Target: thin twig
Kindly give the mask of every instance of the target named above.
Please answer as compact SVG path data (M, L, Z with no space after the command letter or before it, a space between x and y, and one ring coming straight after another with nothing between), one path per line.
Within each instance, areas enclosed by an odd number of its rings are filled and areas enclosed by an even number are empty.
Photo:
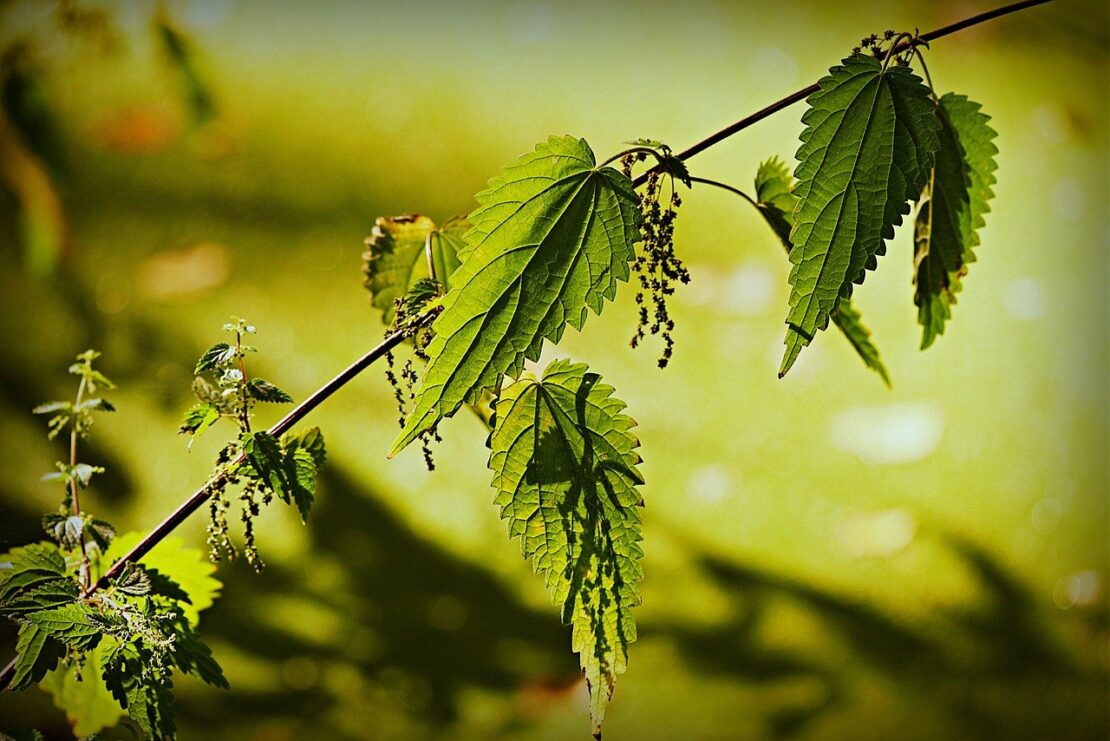
M676 159L687 160L709 148L775 113L784 109L804 99L819 89L819 84L815 83L783 98L715 133L675 155ZM921 35L912 42L902 42L906 46L926 43L1002 16L1052 1L1053 0L1024 0L976 15ZM646 183L648 175L659 166L640 174L633 182L634 187L639 187ZM896 47L891 51L902 51Z

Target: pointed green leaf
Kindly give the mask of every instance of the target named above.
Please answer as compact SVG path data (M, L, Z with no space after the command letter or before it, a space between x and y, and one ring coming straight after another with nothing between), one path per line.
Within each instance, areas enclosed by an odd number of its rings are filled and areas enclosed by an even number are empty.
M490 462L502 518L508 521L510 537L519 538L523 554L545 579L554 602L562 608L563 622L572 626L572 643L589 684L595 735L599 730L617 676L626 669L628 645L637 638L631 608L640 603L638 584L642 577L640 506L637 441L630 431L635 422L623 412L625 405L584 365L563 360L552 363L539 380L529 372L501 391L495 410Z
M25 623L20 626L16 647L17 654L15 670L7 689L14 691L22 690L40 681L47 673L53 669L66 654L66 648L62 643L51 637L47 631L32 623Z
M923 83L908 68L893 64L885 70L874 58L855 53L819 82L820 89L807 99L809 107L802 119L806 125L798 152L795 223L791 236L791 288L786 351L780 372L783 376L818 330L824 330L841 299L850 297L853 283L862 283L866 270L877 267L877 257L885 253L885 243L909 209L908 201L918 199L939 146L936 107Z
M879 375L887 387L891 387L891 382L887 371L881 359L879 351L871 340L871 331L863 324L860 312L856 310L851 301L844 298L833 313L832 320L845 336L865 365Z
M198 360L194 369L194 374L200 374L204 372L214 370L227 363L235 357L236 353L236 348L226 343L217 343L204 353Z
M0 556L0 614L22 614L57 607L73 601L78 597L77 585L67 573L63 555L55 545L50 543L39 543L15 548Z
M784 247L788 255L792 249L790 234L793 227L793 212L797 199L793 192L794 182L785 165L776 156L760 165L755 181L757 200L756 205ZM889 388L890 379L876 346L871 342L869 330L863 325L860 313L852 305L849 299L841 299L838 308L832 313L832 319L867 366L876 372Z
M404 297L420 280L430 278L430 268L435 270L436 281L450 287L450 278L460 264L460 253L467 249L463 236L468 228L467 220L460 218L451 219L438 229L429 217L413 214L390 217L380 217L376 221L371 234L366 240L367 251L363 255L364 284L371 293L373 306L382 312L383 323L388 326L392 324L395 300Z
M464 401L476 402L483 389L494 386L506 374L516 377L526 358L537 360L545 339L558 343L567 325L581 330L589 309L600 314L605 299L613 299L618 280L628 280L639 230L638 199L627 176L610 167L597 168L593 152L584 140L554 136L504 169L477 198L480 205L471 215L467 241L474 248L455 275L441 313L432 326L435 335L427 351L430 357L413 409L390 454L396 454L420 434L455 412Z
M292 403L294 399L281 389L270 382L260 378L254 378L247 382L247 391L249 396L261 402L268 403Z
M981 106L962 95L947 93L940 99L941 143L931 181L927 184L917 218L915 241L915 303L918 307L918 320L923 328L922 349L929 347L938 335L942 334L969 264L975 260L973 248L979 244L978 229L984 226L995 177L997 148L993 142L996 134L987 124L989 117L981 112Z
M101 665L102 678L109 691L146 735L159 739L173 738L176 730L174 718L174 699L172 693L172 677L169 672L160 671L152 661L150 651L130 643L116 645L104 652Z

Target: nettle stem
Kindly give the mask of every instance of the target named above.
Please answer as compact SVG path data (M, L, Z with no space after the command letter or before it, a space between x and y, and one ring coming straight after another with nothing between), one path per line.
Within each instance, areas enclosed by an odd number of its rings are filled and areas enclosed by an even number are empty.
M819 89L819 84L815 83L779 100L756 112L718 131L674 156L678 159L685 161L754 124L806 98ZM1016 12L1053 1L1054 0L1024 0L978 14L895 45L891 50L892 54L899 52L910 46L918 46L985 22ZM661 168L656 167L642 173L633 181L634 187L639 187L646 183L650 171Z
M77 448L79 435L78 424L79 416L76 412L71 424L70 439L70 450L69 463L71 473L69 483L73 516L81 518L80 489L77 477L73 475L77 465ZM82 588L88 588L90 580L90 562L85 548L86 542L86 536L83 526L80 535L81 564L80 581ZM80 381L75 399L74 410L80 410L88 380L87 376L82 376Z
M224 482L226 474L220 474L208 481L169 515L126 554L109 568L96 582L86 587L83 593L85 600L103 588L130 563L140 559L205 503L212 493ZM311 412L321 403L402 342L409 335L404 332L394 332L320 388L268 430L269 435L279 437ZM686 160L764 119L804 99L819 89L816 83L785 97L713 134L674 156L680 160ZM1053 1L1049 0L1024 0L973 16L941 28L895 44L891 50L892 54L909 47L923 44L1005 15ZM14 658L0 672L0 690L7 688L14 674L16 663ZM635 177L634 187L644 186L652 172L663 169L660 164ZM695 179L704 184L725 187L747 198L748 196L722 184L702 179ZM232 468L246 459L241 454L232 464ZM74 496L74 509L78 510L78 501Z

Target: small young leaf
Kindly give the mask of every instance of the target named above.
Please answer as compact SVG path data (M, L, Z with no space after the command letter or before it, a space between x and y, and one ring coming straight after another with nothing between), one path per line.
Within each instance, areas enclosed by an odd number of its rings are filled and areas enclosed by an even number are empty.
M53 401L38 405L32 409L32 413L37 415L44 414L48 414L63 410L72 411L73 407L72 402L60 401Z
M993 142L996 134L987 124L989 117L982 113L980 105L961 95L949 93L940 98L941 147L917 217L915 241L915 303L918 307L918 321L923 326L922 349L928 348L943 331L969 265L974 259L973 248L979 244L978 229L984 226L995 177L997 148Z
M600 314L605 300L614 298L618 281L628 280L639 230L638 198L628 177L610 167L598 168L592 151L584 140L567 137L553 137L505 168L477 198L480 206L469 216L472 227L465 237L473 249L452 278L452 285L443 301L443 310L432 326L434 337L427 350L430 358L411 412L390 453L391 457L459 408L464 401L476 402L482 390L493 386L505 375L518 376L525 359L537 360L545 339L557 343L568 325L581 330L589 309Z
M114 527L109 523L103 520L94 518L89 520L86 526L86 531L102 552L106 551L114 538L116 533Z
M642 576L640 506L637 441L630 431L635 422L623 412L625 405L584 365L555 360L540 380L528 373L501 391L495 410L490 462L502 518L508 521L510 537L520 538L522 551L537 573L543 574L555 604L561 605L563 622L572 626L572 641L589 685L595 736L599 733L606 706L612 695L616 676L626 670L628 645L637 638L631 608L640 603L638 584Z
M122 572L113 579L112 584L118 591L131 596L142 596L150 593L152 588L152 580L142 567L131 561L124 568Z
M220 412L216 405L209 403L195 405L187 412L179 430L179 434L191 434L194 439L202 434L220 418Z
M247 382L247 392L253 398L261 402L270 403L293 403L292 397L272 383L260 378L254 378Z
M819 82L820 89L807 99L809 107L802 119L806 125L798 152L795 223L791 236L791 290L785 353L779 376L785 375L799 354L819 330L824 330L841 299L850 297L853 283L862 283L866 270L877 267L877 257L885 253L885 241L909 210L908 201L918 199L939 147L937 109L922 81L907 68L893 63L885 69L876 59L857 53L844 60Z
M194 371L194 375L198 375L202 373L216 369L232 360L236 356L236 351L235 347L226 343L218 343L213 346L200 357L197 362Z

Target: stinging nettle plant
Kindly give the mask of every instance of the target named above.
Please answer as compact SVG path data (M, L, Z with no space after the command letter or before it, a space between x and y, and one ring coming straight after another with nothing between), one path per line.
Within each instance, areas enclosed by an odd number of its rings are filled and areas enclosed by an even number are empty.
M71 457L48 476L65 484L65 498L42 522L50 540L0 554L0 613L19 624L18 654L0 676L0 686L19 690L37 683L53 693L82 733L93 733L126 713L146 735L173 737L172 669L226 687L222 672L195 630L197 613L213 601L219 587L206 564L165 537L206 502L210 507L209 546L214 560L239 553L229 534L228 513L238 504L246 560L262 568L252 522L262 507L278 497L307 518L326 451L318 428L291 433L292 426L372 363L386 359L402 426L389 457L419 441L430 469L441 423L466 405L488 424L489 469L500 515L560 610L589 688L592 731L596 737L637 633L633 609L640 602L642 484L634 423L613 388L585 364L562 360L534 369L546 344L559 342L568 326L580 330L631 280L639 318L630 345L659 336L661 368L675 352L667 299L692 279L674 248L674 225L682 203L697 186L724 188L752 204L780 240L791 264L781 377L832 322L868 367L889 384L889 375L852 299L898 227L914 208L913 294L924 350L943 333L977 245L994 184L995 135L979 105L958 93L936 91L924 60L931 40L1048 0L1025 0L925 34L887 32L867 37L816 83L678 153L657 140L639 139L600 164L585 139L555 135L508 165L476 197L477 209L439 224L414 214L377 219L364 254L365 284L386 328L385 339L264 432L252 428L255 404L292 402L276 385L246 373L253 326L237 319L224 327L235 340L214 345L197 363L194 389L200 402L187 412L180 431L194 438L225 419L237 432L220 452L211 479L145 537L121 536L83 509L79 494L99 469L78 462L76 445L108 402L90 395L112 386L92 365L96 352L83 353L71 370L81 378L75 401L43 404L51 437L68 432ZM795 169L773 156L757 168L753 191L695 176L688 167L690 157L802 99L807 103ZM91 681L103 690L94 700L67 701L63 685Z

